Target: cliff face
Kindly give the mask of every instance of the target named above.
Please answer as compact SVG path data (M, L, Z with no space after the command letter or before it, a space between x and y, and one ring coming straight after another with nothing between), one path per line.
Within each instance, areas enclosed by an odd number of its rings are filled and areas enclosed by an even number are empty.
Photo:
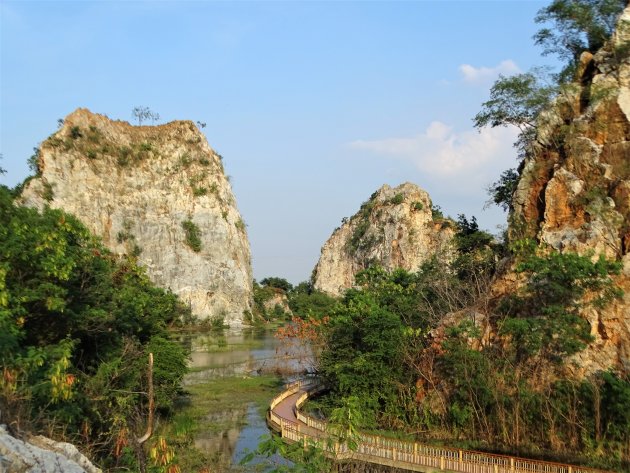
M615 282L626 292L623 299L602 310L588 309L583 315L589 320L595 340L587 349L579 354L577 360L586 372L617 366L630 370L630 7L626 7L611 43L594 55L585 52L581 57L580 80L560 96L552 108L541 117L537 132L537 141L531 157L527 159L513 200L514 208L511 225L512 237L534 237L543 245L562 252L576 252L583 255L594 254L621 261L625 268Z
M62 209L75 215L116 254L134 254L155 283L178 294L199 318L222 317L231 325L239 325L243 319L243 311L251 310L252 280L249 242L219 155L209 147L205 138L191 121L179 121L157 126L134 126L80 109L66 117L63 127L41 144L38 158L39 176L27 182L21 197L26 205L41 207L45 205Z
M343 223L341 227L335 230L322 249L319 261L314 271L314 287L331 295L338 296L353 285L356 273L364 269L371 263L375 262L389 270L400 268L410 271L417 271L421 264L437 252L448 250L454 231L446 221L434 221L432 217L431 201L427 193L414 184L406 183L395 188L385 185L372 195L370 199L364 203L358 213Z

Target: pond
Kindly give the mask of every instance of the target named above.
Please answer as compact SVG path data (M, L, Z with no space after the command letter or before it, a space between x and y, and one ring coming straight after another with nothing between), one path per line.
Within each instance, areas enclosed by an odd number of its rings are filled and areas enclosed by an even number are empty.
M281 384L304 372L310 361L302 349L295 342L275 339L273 330L242 329L237 331L227 331L187 334L180 335L179 339L191 352L190 371L184 379L184 388L189 393L184 406L174 423L194 423L193 434L194 455L186 451L187 458L182 458L182 465L193 471L200 466L211 466L210 471L232 472L249 470L237 465L246 452L256 449L261 436L269 433L264 416L269 402L281 389Z

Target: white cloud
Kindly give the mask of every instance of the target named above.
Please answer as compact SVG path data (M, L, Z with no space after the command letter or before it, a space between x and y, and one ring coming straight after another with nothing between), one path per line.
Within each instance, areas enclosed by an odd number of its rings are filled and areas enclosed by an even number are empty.
M490 82L497 78L499 74L508 75L518 74L521 71L514 61L509 59L503 61L494 67L477 67L467 64L463 64L458 67L463 77L463 81L472 84L485 84Z
M449 184L462 185L468 187L483 186L487 185L486 179L513 164L511 160L515 152L512 146L516 138L518 131L512 128L484 128L479 132L475 130L456 131L451 127L439 121L434 121L423 132L411 137L390 138L372 141L358 140L350 143L350 147L357 150L362 150L389 157L396 157L411 162L423 173Z

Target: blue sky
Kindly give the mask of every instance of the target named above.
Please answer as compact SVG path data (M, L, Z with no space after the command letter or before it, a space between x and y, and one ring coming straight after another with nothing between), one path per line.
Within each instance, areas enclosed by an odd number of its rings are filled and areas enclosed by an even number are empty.
M26 160L34 147L56 129L56 121L80 106L116 119L130 120L133 106L144 105L159 113L163 122L178 119L201 120L210 145L222 155L250 236L255 277L282 276L295 283L308 278L319 256L320 248L343 217L352 215L381 184L397 185L408 180L422 186L449 215L475 215L483 227L495 233L506 217L498 208L483 211L487 185L517 161L511 145L516 132L505 129L474 131L472 121L498 73L511 74L545 62L530 39L538 27L532 19L546 1L294 1L212 2L208 1L152 2L110 1L1 1L0 8L0 165L8 171L0 182L12 186L28 176Z

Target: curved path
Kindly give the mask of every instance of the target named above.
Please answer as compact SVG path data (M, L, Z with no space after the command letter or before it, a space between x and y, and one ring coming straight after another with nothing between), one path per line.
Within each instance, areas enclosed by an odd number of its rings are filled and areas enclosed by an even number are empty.
M328 457L338 460L354 460L398 468L402 470L430 473L442 471L469 473L606 473L601 470L583 467L472 451L430 446L415 442L400 441L361 433L356 451L349 450L346 445L338 442L324 442L328 437L326 423L301 413L299 409L311 393L321 388L315 380L301 380L287 385L282 393L272 400L267 420L270 427L280 433L283 439L289 442L300 442L306 445L315 444L322 448Z

